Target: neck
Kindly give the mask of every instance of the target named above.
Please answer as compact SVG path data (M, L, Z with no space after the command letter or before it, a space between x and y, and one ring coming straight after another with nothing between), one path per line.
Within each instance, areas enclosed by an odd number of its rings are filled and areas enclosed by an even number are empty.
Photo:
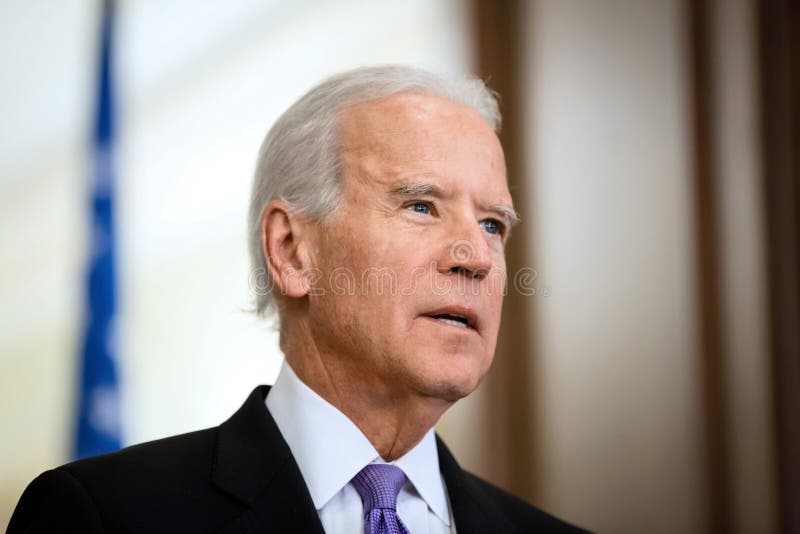
M281 347L292 369L301 381L348 417L368 439L384 461L393 461L403 456L421 441L424 436L436 423L440 417L454 402L423 395L413 391L403 391L391 382L365 373L357 359L323 350L316 343L310 331L302 321L297 321L289 334L281 328Z

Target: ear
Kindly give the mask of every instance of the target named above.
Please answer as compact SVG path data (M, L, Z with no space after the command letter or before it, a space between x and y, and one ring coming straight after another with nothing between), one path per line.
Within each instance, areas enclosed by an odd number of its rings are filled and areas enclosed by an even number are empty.
M270 277L281 294L294 298L301 298L307 295L311 289L310 279L305 274L313 267L307 240L311 237L308 229L310 221L297 212L296 208L281 200L276 200L269 203L263 211L261 221L261 240L262 250Z

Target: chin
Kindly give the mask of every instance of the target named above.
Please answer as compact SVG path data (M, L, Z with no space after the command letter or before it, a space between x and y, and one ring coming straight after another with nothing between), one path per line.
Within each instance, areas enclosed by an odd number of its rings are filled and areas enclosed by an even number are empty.
M472 384L449 384L439 389L436 393L435 397L448 402L454 403L470 395L476 388L479 382L479 381Z
M471 394L480 383L488 370L488 364L484 365L480 364L483 358L479 359L474 357L468 357L450 358L431 369L421 381L421 391L428 396L451 402L455 402Z

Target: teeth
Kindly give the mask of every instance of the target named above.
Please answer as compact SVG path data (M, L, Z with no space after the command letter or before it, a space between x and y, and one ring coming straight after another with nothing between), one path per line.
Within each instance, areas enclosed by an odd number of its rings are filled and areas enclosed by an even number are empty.
M436 318L438 321L455 326L463 328L467 328L467 325L459 321L453 320L454 319L440 318Z

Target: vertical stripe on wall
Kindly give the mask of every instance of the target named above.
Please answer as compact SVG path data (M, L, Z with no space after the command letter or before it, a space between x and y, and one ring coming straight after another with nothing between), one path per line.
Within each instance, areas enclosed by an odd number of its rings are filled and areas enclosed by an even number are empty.
M686 12L689 17L690 78L693 154L694 215L696 232L695 241L700 349L699 369L702 399L706 476L705 498L708 506L707 531L721 533L730 532L730 483L728 470L729 462L726 416L724 401L724 370L721 337L721 316L719 248L717 223L718 217L714 186L716 176L714 146L712 138L714 79L710 72L711 44L708 5L705 0L686 0Z
M797 280L800 275L800 32L800 6L791 0L762 0L759 4L762 124L764 193L767 228L770 317L775 415L778 460L781 531L788 534L800 534L800 285Z
M532 500L535 492L534 401L530 393L536 389L530 382L535 358L530 337L534 321L531 298L514 290L513 277L523 267L530 266L531 256L528 246L531 241L531 229L525 205L530 184L525 182L523 148L530 145L530 140L523 140L522 124L525 116L524 110L525 98L522 79L525 69L521 36L525 3L517 0L502 0L492 1L474 0L472 4L476 47L475 71L491 88L499 93L503 124L500 138L505 154L509 184L516 208L522 215L523 222L515 230L506 252L508 279L508 292L505 298L499 339L492 370L487 379L488 401L484 408L486 427L494 442L492 447L485 448L484 462L489 471L488 478L527 500Z

